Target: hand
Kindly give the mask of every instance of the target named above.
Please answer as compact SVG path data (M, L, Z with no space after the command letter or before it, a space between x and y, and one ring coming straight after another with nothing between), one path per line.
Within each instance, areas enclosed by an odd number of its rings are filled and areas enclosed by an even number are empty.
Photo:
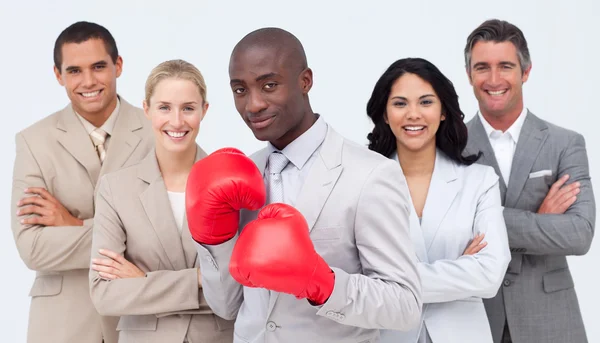
M568 179L570 175L564 175L552 185L549 191L537 212L540 214L563 214L576 200L576 196L580 191L580 182L575 182L569 185L562 187Z
M22 216L32 214L39 215L21 219L21 224L25 224L51 226L83 226L83 221L75 217L53 196L45 188L35 187L25 189L25 193L36 194L40 196L25 197L16 204L21 207L17 212L17 216Z
M474 255L483 249L487 244L487 242L482 242L486 234L482 233L477 235L476 235L469 245L465 250L462 255Z
M247 157L239 150L232 148L223 148L202 159L195 163L190 172L186 186L186 209L188 225L192 238L198 243L210 245L221 244L233 238L238 231L240 209L257 210L263 206L266 201L266 190L262 175L252 160Z
M100 249L99 253L104 256L108 257L108 259L97 259L99 258L92 259L92 264L91 268L99 273L100 277L104 279L110 280L128 278L145 277L145 273L136 266L117 253L104 249Z
M243 229L233 250L229 267L232 277L241 284L248 287L260 287L275 291L294 295L299 299L307 298L313 305L321 305L327 301L333 291L335 275L326 262L315 250L309 234L308 226L304 217L294 208L286 204L274 203L263 208L259 213L257 219L251 222Z

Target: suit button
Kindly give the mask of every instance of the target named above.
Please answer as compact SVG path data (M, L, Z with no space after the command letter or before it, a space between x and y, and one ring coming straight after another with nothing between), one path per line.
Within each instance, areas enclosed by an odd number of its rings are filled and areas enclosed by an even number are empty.
M343 321L345 319L345 315L341 314L340 314L338 318L340 320L338 321Z
M326 314L326 316L333 317L335 316L335 313L332 311L327 311Z
M266 327L268 331L272 332L276 330L277 327L275 323L271 321L269 322L268 322Z
M503 285L507 287L511 285L512 282L510 280L506 279L505 279L503 283Z

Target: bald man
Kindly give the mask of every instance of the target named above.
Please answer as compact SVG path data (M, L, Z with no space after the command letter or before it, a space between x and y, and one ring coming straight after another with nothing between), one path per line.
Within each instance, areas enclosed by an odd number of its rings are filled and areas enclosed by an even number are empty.
M234 342L378 342L380 329L408 330L418 325L421 313L421 285L417 275L415 255L409 236L409 203L406 182L398 164L342 137L321 116L312 111L308 95L314 81L301 42L289 32L275 28L264 28L248 34L235 46L230 59L230 83L237 110L257 139L268 142L266 147L250 157L261 173L267 190L267 202L293 220L264 220L265 212L257 220L257 211L242 210L239 228L233 228L232 238L219 243L197 240L204 292L207 302L219 317L236 320ZM203 228L190 227L195 238ZM274 229L271 235L258 236L267 229ZM320 261L314 268L310 261ZM230 263L235 277L230 273Z

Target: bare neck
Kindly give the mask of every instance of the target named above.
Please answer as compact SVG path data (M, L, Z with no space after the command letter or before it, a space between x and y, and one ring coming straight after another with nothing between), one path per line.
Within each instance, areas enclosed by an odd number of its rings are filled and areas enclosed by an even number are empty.
M197 146L194 146L180 153L175 153L169 152L158 146L156 148L156 154L159 167L168 191L179 192L184 192L187 179L191 169L195 163Z
M102 126L108 119L117 106L117 97L115 96L110 102L109 106L108 106L103 110L99 112L91 113L84 112L77 109L75 109L77 112L79 114L85 119L96 127L98 128Z
M410 151L401 147L398 143L397 148L398 158L404 174L407 178L413 177L428 176L432 174L435 166L436 150L435 144L433 144L420 151Z
M509 112L500 113L496 114L488 113L480 109L481 113L484 118L495 130L499 130L504 132L510 128L519 117L522 112L524 107L522 103L513 110Z

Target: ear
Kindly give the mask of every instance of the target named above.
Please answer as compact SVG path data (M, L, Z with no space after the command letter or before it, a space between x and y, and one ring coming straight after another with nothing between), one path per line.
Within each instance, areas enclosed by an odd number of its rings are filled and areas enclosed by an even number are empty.
M53 68L55 76L57 80L61 86L65 86L65 84L61 74L61 72L55 65Z
M465 71L466 71L469 82L470 85L473 86L473 82L472 82L470 66L465 66Z
M200 121L202 121L204 118L207 112L209 107L209 103L205 101L202 107L202 112L200 117Z
M384 111L383 116L384 122L389 125L389 119L388 121L387 111Z
M524 71L521 80L522 78L522 83L525 83L527 81L532 68L532 64L530 64L528 68Z
M443 113L441 115L441 121L445 121L446 117L446 115L447 114Z
M122 73L123 61L122 57L120 56L118 56L115 64L116 72L116 76L117 78L120 77L121 73Z
M146 118L150 119L149 109L149 105L145 99L143 102L143 108Z
M312 87L313 83L313 74L311 69L310 68L306 68L305 70L301 72L300 77L300 85L304 94L308 94L308 93Z

